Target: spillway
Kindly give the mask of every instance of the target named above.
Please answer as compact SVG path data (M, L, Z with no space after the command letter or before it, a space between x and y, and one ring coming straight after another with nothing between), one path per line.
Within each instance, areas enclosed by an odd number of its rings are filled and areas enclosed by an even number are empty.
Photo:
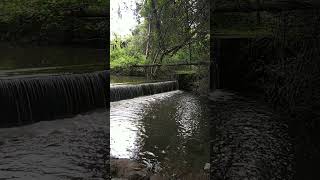
M178 82L176 81L164 81L166 82L146 83L134 85L115 85L110 87L110 100L111 102L129 99L141 96L151 95L164 92L173 91L178 89Z
M44 120L50 120L73 115L99 108L106 107L109 79L109 71L102 71L93 73L77 74L61 75L38 77L22 78L0 79L0 105L1 115L0 127L7 127L28 124Z

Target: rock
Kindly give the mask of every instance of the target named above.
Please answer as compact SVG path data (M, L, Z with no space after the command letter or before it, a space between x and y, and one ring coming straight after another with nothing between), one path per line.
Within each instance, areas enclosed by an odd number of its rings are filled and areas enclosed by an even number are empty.
M209 172L210 170L210 163L206 163L204 167L204 171Z
M146 167L138 163L133 160L127 159L112 159L111 162L111 168L114 175L114 177L121 178L123 178L131 180L145 180L149 179L148 174Z
M150 178L150 180L164 180L164 178L162 176L158 175L152 175Z
M148 174L147 171L143 170L139 171L133 171L129 172L128 179L131 180L149 180Z

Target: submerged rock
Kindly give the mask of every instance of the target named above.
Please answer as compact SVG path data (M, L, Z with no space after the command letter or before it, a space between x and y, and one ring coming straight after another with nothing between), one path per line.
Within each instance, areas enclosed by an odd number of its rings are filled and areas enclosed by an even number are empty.
M149 179L149 173L146 167L143 165L133 160L122 158L124 159L111 159L111 173L113 177L118 178L124 178L132 180L145 180Z

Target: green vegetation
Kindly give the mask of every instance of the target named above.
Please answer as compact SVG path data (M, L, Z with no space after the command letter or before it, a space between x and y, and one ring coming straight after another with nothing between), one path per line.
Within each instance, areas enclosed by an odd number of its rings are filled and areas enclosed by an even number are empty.
M109 0L3 0L0 4L0 39L3 41L9 41L19 43L28 43L32 42L41 43L65 43L102 41L106 44L107 31L108 25L106 20L109 8Z
M141 22L132 32L132 35L124 39L117 38L111 42L111 69L123 68L127 68L131 65L177 63L188 63L200 61L209 61L209 41L210 37L209 24L210 11L209 6L210 1L206 0L175 1L161 0L145 0L147 1L137 2L138 5L136 11L138 18ZM160 67L156 66L148 68L148 74L152 76L156 76ZM125 46L120 47L123 42Z
M140 65L145 64L146 60L145 55L141 53L141 49L139 49L139 42L137 38L137 36L131 36L127 38L121 38L116 36L111 42L110 49L110 59L111 59L110 63L110 67L115 70L119 69L128 68L132 65Z

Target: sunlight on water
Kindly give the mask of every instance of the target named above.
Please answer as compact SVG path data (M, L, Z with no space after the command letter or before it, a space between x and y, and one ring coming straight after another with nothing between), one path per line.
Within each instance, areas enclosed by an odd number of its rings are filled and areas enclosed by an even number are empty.
M189 172L201 170L206 162L208 162L209 152L208 141L209 135L206 109L199 97L191 94L179 91L170 92L115 102L111 103L110 114L110 139L111 157L134 159L150 167L159 171L169 171L167 172L181 171Z
M143 97L127 100L120 101L111 103L110 114L110 132L111 156L122 158L133 158L134 156L135 148L137 148L135 143L138 139L138 133L144 132L143 124L142 124L141 120L144 114L144 107L153 102L162 98L169 97L179 92L178 90L173 92L159 94L147 97Z

